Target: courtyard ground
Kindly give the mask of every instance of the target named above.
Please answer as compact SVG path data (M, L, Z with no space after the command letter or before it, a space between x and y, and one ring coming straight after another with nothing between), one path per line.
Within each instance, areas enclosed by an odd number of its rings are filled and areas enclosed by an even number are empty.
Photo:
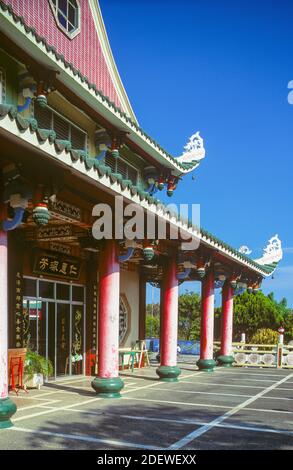
M154 364L149 368L132 371L124 371L121 375L126 383L120 399L102 399L97 397L91 387L91 378L79 377L60 380L45 385L39 390L31 390L26 395L22 390L17 397L12 392L10 396L18 406L18 412L13 416L14 427L0 431L0 449L89 449L93 450L126 449L156 449L163 450L215 449L219 450L256 449L266 450L271 449L293 450L293 372L275 369L219 368L212 374L201 372L188 360L181 363L181 375L179 383L169 383L158 381Z

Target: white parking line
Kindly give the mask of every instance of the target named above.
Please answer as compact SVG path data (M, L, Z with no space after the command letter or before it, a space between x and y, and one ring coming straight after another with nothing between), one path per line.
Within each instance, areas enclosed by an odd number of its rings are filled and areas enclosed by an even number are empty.
M120 440L112 439L100 439L85 435L80 435L66 434L54 432L28 429L27 428L11 427L13 428L8 428L8 430L21 432L46 436L51 436L78 441L87 442L110 445L118 447L127 447L141 449L154 449L163 450L163 448L155 446L145 445Z
M29 401L33 400L44 401L48 401L47 398L42 398L35 396L14 396L10 398L13 400L17 399L26 400L31 400Z
M285 382L293 377L293 374L291 374L286 377L268 387L253 397L247 400L226 412L225 414L215 419L208 424L204 425L192 432L187 435L183 438L171 445L167 450L177 450L183 448L195 439L201 436L212 429L212 428L220 424L231 416L235 414L242 409L245 408L247 409L247 406L263 396L264 395L275 388L280 384Z
M276 389L278 392L279 390L284 391L288 391L293 392L293 388L290 389L286 388L280 388L282 387Z
M157 422L161 422L179 424L188 424L201 425L199 426L210 424L199 420L180 420L164 418L155 418L143 416L119 415L118 416L125 419L136 420L150 421ZM293 435L293 431L286 430L280 429L280 430L269 428L262 428L257 426L245 425L235 425L227 423L223 424L218 424L214 427L226 428L247 430L259 432L265 432L281 434L289 435Z
M143 398L129 397L122 397L123 400L140 401L157 403L168 404L172 404L180 406L184 405L194 407L201 407L208 408L206 407L231 409L234 407L223 405L218 405L206 403L198 403L184 402L161 400Z
M214 386L232 387L243 388L254 388L263 390L263 386L242 385L230 384L213 383L196 381L195 381L184 381L184 384L201 385L205 385L209 387ZM172 389L171 387L170 390ZM174 385L176 385L175 383ZM172 385L173 387L173 384Z
M52 413L56 412L63 409L64 408L69 409L73 408L77 406L82 406L86 404L91 403L102 400L104 401L106 399L99 397L94 397L92 398L83 402L79 402L69 405L65 407L59 407L48 410L41 412L35 413L21 417L17 417L13 419L13 422L23 421L23 420L32 418ZM160 384L160 383L161 382L157 381L154 383L131 389L122 391L121 394L122 395L136 391L144 389L146 389L154 387Z
M172 391L172 393L180 393L191 394L212 395L218 396L239 397L245 397L247 398L255 396L253 395L241 394L227 393L209 392L203 391L183 390L179 390L168 388L158 388L157 386L156 390L163 391ZM264 396L263 399L278 400L293 400L293 398L275 397L270 397Z
M250 411L259 412L270 413L293 414L293 412L285 410L278 410L270 409L254 408L246 407L245 409Z
M62 385L62 386L74 383L79 383L87 381L88 383L88 376L85 376L81 377L78 379L61 381L63 380L50 381L46 383L49 385Z
M286 374L271 374L264 372L263 373L251 371L248 372L247 368L242 371L244 372L240 372L239 368L237 372L235 372L235 368L230 368L231 372L226 369L227 370L220 369L222 370L218 370L218 372L223 373L229 374L233 374L233 376L234 376L238 374L239 375L263 376L281 377L285 377L288 375Z
M147 417L144 415L142 416L113 413L106 411L102 411L98 412L78 409L70 409L63 407L65 408L58 408L59 410L78 413L91 415L96 416L107 416L132 420L143 421L170 423L185 425L197 425L202 426L207 425L210 423L200 420L183 419L163 418ZM244 430L259 432L281 434L293 436L293 431L282 429L267 428L263 428L258 426L248 425L241 425L225 423L226 424L217 424L213 427ZM42 405L42 407L47 408L51 408L50 406ZM253 410L255 409L249 408L245 408L248 410Z
M229 378L230 380L239 381L243 381L248 382L246 381L261 382L275 382L275 380L271 379L257 379L241 378L231 378L233 377Z
M28 406L24 406L19 408L18 406L17 411L24 411L29 409L38 408L42 408L42 407L47 405L51 405L55 403L60 403L60 400L51 400L41 404L36 404Z
M68 394L78 394L78 392L69 391L65 390L53 390L55 391L45 392L41 394L39 394L43 397L45 396L49 396L57 393ZM39 395L36 393L27 398L34 399L39 396Z
M168 388L158 388L157 386L156 390L162 391L166 391L174 393L196 394L205 395L227 396L230 397L246 397L246 398L254 396L254 395L226 393L209 392L203 391L183 390L174 389Z

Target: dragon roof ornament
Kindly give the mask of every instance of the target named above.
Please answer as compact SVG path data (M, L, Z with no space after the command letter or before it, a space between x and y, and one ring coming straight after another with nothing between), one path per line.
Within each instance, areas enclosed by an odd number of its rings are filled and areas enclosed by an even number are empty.
M256 262L261 265L267 265L276 264L282 259L283 255L282 245L280 240L277 234L276 235L272 237L269 241L267 246L264 248L263 252L263 256L255 261Z
M196 133L191 136L188 142L184 147L185 151L181 156L177 157L177 161L181 162L182 163L189 163L202 160L205 156L205 153L204 142L198 131Z
M252 252L248 246L244 245L242 245L239 249L238 251L243 254L247 255L247 256L251 254Z

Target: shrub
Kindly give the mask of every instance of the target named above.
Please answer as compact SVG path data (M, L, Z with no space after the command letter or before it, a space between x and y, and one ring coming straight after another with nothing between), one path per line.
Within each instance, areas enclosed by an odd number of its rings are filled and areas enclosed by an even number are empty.
M25 373L28 377L30 379L32 378L34 374L38 373L43 374L44 377L53 375L53 367L51 361L40 355L35 352L28 350L26 354L25 364L24 371Z
M277 344L278 342L279 337L279 333L276 331L269 328L261 328L263 329L258 329L254 335L252 336L251 341L252 344Z

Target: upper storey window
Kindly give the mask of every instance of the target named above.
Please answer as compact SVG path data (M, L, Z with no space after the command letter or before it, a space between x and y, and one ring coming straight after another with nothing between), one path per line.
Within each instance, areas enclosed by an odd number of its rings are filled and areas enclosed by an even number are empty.
M78 0L49 0L52 9L57 23L61 30L65 33L71 38L75 37L79 33L80 29L80 6Z

